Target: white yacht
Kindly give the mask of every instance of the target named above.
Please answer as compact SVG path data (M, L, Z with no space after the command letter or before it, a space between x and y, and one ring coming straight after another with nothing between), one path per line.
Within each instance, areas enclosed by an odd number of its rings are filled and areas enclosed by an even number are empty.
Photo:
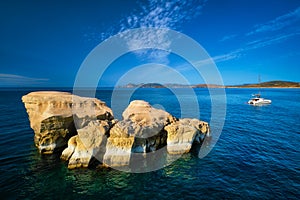
M267 104L271 104L272 101L271 100L262 98L260 94L255 94L253 95L254 97L255 98L251 98L248 102L248 104L255 106L265 105Z

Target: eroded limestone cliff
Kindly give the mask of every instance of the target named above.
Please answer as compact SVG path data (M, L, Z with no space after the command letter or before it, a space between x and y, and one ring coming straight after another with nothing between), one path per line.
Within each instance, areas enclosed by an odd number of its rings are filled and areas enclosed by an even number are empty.
M144 154L158 150L166 147L169 154L182 154L190 151L194 143L200 143L209 132L209 128L208 123L195 119L177 119L166 111L154 108L147 102L140 100L132 101L123 113L121 122L114 119L112 110L103 102L97 99L81 97L64 92L45 92L33 92L23 96L22 100L28 113L31 127L35 132L34 140L37 147L42 154L50 154L65 147L61 155L62 159L68 161L68 167L71 169L81 167L89 167L92 161L96 160L106 166L112 167L117 166L126 166L130 165L132 154Z
M107 107L105 103L97 99L81 97L66 92L46 91L39 92L32 92L22 97L22 100L29 116L30 124L35 133L34 138L35 144L42 154L50 154L66 146L67 143L71 136L77 135L77 129L84 127L90 121L98 118L99 119L109 120L113 119L113 114L110 108Z

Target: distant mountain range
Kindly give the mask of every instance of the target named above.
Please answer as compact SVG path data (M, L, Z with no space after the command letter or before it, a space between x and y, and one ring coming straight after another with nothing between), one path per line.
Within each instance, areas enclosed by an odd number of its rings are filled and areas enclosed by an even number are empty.
M265 88L300 88L300 84L299 82L281 81L269 81L267 82L263 82L259 84L251 84L233 85L229 85L225 86L212 84L196 84L192 85L178 84L171 84L173 83L168 84L150 83L146 83L136 84L130 83L126 85L122 86L119 87L124 88L260 88L258 87Z

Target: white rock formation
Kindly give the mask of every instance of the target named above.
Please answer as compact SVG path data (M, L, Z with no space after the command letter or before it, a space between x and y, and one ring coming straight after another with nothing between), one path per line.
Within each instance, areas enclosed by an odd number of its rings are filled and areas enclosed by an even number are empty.
M132 101L123 113L123 120L116 122L113 118L113 114L110 108L108 108L104 102L94 98L87 98L81 97L64 92L32 92L22 97L22 100L28 113L31 127L35 133L34 140L41 153L48 154L67 145L67 148L62 152L61 159L68 161L68 168L88 167L94 159L109 167L129 166L133 153L142 155L166 147L169 154L181 154L189 152L195 142L200 143L209 132L209 127L207 123L196 119L177 119L167 112L159 109L154 108L147 102L140 100Z
M40 92L32 92L22 97L26 109L29 116L30 124L35 133L34 141L36 146L38 147L41 153L50 154L56 150L66 146L69 138L77 134L76 129L83 127L91 120L98 119L105 119L109 120L113 118L113 114L110 108L107 107L105 103L97 99L80 97L66 92L46 91L42 91Z

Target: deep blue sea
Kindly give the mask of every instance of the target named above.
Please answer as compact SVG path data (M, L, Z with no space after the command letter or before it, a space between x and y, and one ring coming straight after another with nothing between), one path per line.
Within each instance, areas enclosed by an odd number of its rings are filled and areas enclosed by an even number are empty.
M227 106L225 124L220 138L210 153L202 159L198 158L197 154L189 153L162 169L146 173L128 173L106 168L68 170L66 164L60 160L58 155L40 155L34 145L33 140L34 134L29 125L28 117L20 97L32 91L41 89L0 89L0 189L1 199L143 199L288 199L300 199L300 89L263 89L262 93L264 97L272 100L272 104L268 106L256 107L245 104L257 89L226 89ZM130 99L142 99L148 101L153 105L163 108L175 116L180 117L180 103L174 94L168 89L138 89ZM210 122L211 100L207 89L195 89L200 108L200 119ZM96 97L111 105L111 89L97 90ZM115 116L120 117L124 107L120 106L114 110ZM183 91L179 94L186 102L190 101L190 96ZM188 114L193 118L195 110L191 108ZM68 89L59 88L58 90L68 91Z

